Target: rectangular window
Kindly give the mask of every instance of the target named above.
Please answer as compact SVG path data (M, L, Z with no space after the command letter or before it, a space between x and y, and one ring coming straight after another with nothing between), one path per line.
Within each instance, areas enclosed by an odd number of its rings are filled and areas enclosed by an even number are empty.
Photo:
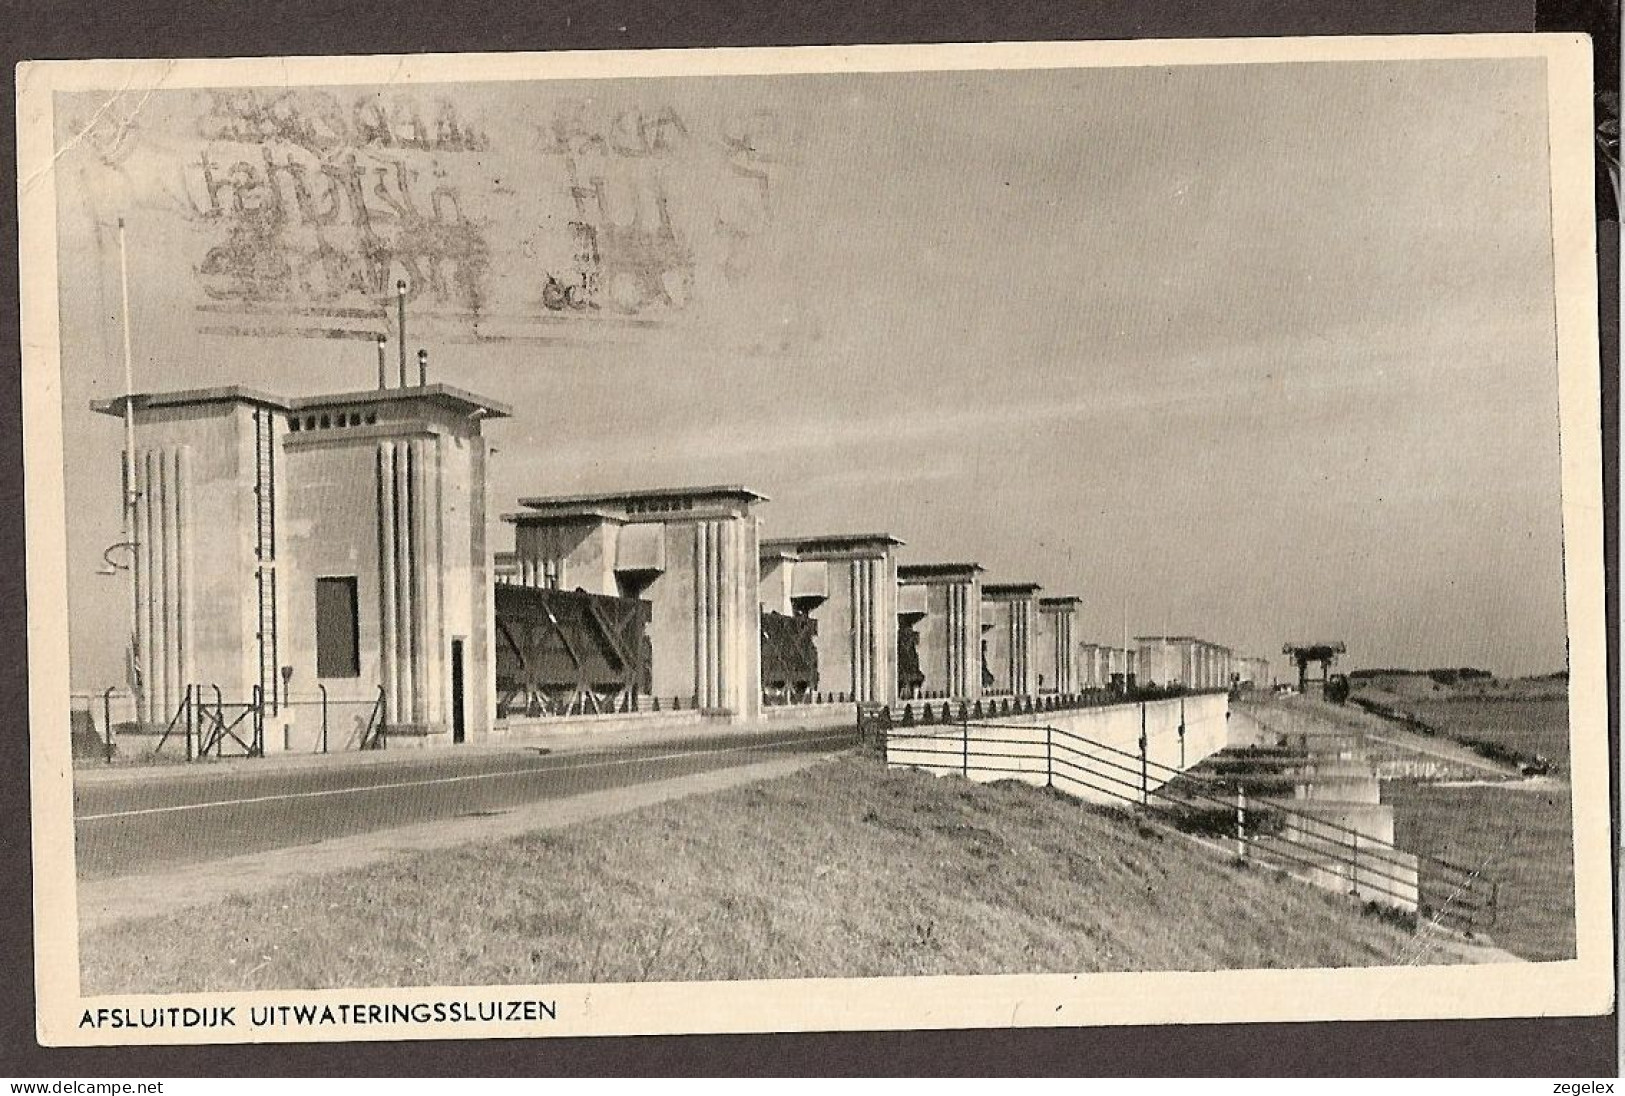
M318 678L355 677L360 676L357 579L353 576L318 578L316 592L316 627L317 673Z

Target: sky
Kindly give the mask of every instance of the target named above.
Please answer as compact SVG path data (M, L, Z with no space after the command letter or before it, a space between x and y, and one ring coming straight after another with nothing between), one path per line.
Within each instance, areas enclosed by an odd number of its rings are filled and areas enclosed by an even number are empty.
M1075 635L1109 643L1136 634L1195 634L1274 661L1287 639L1343 638L1349 666L1479 665L1506 674L1551 672L1566 664L1545 83L1540 61L1496 60L673 79L63 95L58 100L58 188L73 681L77 689L121 681L118 579L98 576L103 548L119 539L118 423L86 408L123 388L116 218L127 217L137 391L238 383L292 395L372 387L375 331L392 331L389 285L410 278L409 344L430 349L433 377L510 403L514 418L490 423L494 513L528 496L682 484L740 483L762 492L763 536L886 531L906 541L902 561L979 560L991 581L1029 581L1082 598Z

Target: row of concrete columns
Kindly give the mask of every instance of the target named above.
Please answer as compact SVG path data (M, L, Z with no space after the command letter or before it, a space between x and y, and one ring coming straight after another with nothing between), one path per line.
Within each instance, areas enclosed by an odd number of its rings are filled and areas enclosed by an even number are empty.
M380 441L377 446L377 486L379 546L380 667L385 723L392 727L418 727L439 722L444 669L442 658L425 648L443 633L439 537L431 534L430 523L437 520L442 506L438 438Z
M136 672L143 687L136 691L139 723L166 724L180 705L191 676L193 519L191 509L191 447L182 445L139 450L130 474L133 503L132 517Z

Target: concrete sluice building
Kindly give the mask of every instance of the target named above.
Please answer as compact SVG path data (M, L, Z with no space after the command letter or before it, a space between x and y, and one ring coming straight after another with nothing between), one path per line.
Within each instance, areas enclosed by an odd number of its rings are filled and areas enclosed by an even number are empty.
M971 701L983 696L981 645L982 568L976 563L930 563L898 566L897 622L900 671L899 689L902 699L950 699Z
M1123 648L1091 643L1080 643L1078 647L1078 687L1079 691L1104 690L1121 690L1133 686L1137 681L1138 650L1131 648Z
M741 486L664 489L520 499L524 511L504 516L515 528L514 560L508 566L510 584L541 589L566 590L648 602L649 699L748 720L761 712L761 641L757 519L751 510L765 497Z
M762 540L759 555L764 644L770 631L766 614L811 620L815 624L813 646L814 697L831 695L844 701L889 703L898 696L898 582L895 552L904 543L888 534L856 534ZM787 650L770 652L764 647L762 676L766 696L781 702L806 701L805 688L796 697L793 682L807 655Z
M1078 648L1073 639L1074 616L1081 599L1073 596L1039 598L1038 606L1036 645L1037 653L1037 689L1039 693L1069 695L1078 691Z
M1038 693L1035 641L1035 632L1040 586L1034 583L983 584L981 610L983 692L987 695L1029 696Z
M1078 597L1042 597L1036 583L986 584L977 563L898 564L899 539L883 532L761 539L758 508L765 496L740 485L680 487L527 498L502 519L513 529L513 551L494 552L487 542L487 419L508 416L505 405L425 379L419 385L289 399L238 387L136 395L128 401L134 439L131 493L136 728L158 731L174 724L190 697L254 712L265 750L334 751L378 745L451 743L523 732L536 720L660 717L667 720L805 718L796 711L822 702L828 719L847 718L850 704L1059 695L1130 685L1136 676L1203 689L1228 681L1227 650L1181 637L1125 650L1079 643L1073 633ZM126 400L94 403L98 412L123 417Z
M1233 652L1227 647L1190 636L1136 636L1138 682L1143 686L1182 686L1188 689L1230 688Z
M352 749L381 725L393 739L457 742L487 732L492 708L489 685L493 630L490 560L486 539L486 450L482 420L508 415L505 405L449 386L424 385L288 399L241 387L140 394L92 403L98 413L131 418L133 465L127 487L133 510L135 724L158 731L181 719L188 696L261 709L266 750Z
M1235 656L1232 660L1232 679L1237 686L1262 690L1270 689L1274 682L1268 658L1249 656Z

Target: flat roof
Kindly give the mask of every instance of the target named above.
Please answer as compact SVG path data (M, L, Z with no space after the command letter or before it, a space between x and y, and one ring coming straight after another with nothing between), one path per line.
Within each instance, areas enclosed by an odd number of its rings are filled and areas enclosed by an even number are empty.
M291 400L243 386L233 385L207 388L138 393L91 401L90 406L93 411L110 415L123 416L127 398L135 409L158 408L224 402L252 403L284 410L292 410Z
M1040 597L1039 602L1041 608L1046 607L1060 608L1076 606L1082 602L1081 597L1070 595L1062 595L1058 596Z
M977 563L943 562L941 563L907 564L898 566L899 581L924 580L935 578L971 578L985 570Z
M533 509L544 510L565 507L597 506L686 498L723 498L749 502L769 501L766 496L740 485L709 485L688 487L668 487L567 495L523 497L519 499L520 505Z
M339 404L376 403L419 400L450 404L462 410L483 412L485 417L510 417L512 412L509 405L482 397L454 386L436 383L428 385L365 390L300 397L282 397L244 386L237 385L131 394L90 402L91 409L97 412L117 416L123 416L127 397L136 410L226 402L255 404L293 412Z
M1028 596L1035 595L1042 587L1040 583L999 583L991 584L983 583L982 592L984 596L1000 597L1017 596Z
M1234 652L1229 648L1215 641L1206 640L1198 637L1186 635L1170 636L1134 636L1135 642L1155 642L1196 644L1216 649Z
M501 520L511 523L546 524L550 522L571 521L587 518L622 523L626 523L624 515L608 508L584 505L551 511L534 511L508 512L501 515Z
M457 405L471 412L477 410L483 412L485 417L510 417L513 411L510 405L484 397L455 386L437 383L427 385L379 389L375 388L335 394L299 397L290 401L293 410L301 410L341 403L379 403L420 399Z
M797 552L816 553L820 551L834 551L872 546L902 546L906 543L886 533L865 533L861 534L835 534L801 537L783 537L763 539L758 546L762 552Z

